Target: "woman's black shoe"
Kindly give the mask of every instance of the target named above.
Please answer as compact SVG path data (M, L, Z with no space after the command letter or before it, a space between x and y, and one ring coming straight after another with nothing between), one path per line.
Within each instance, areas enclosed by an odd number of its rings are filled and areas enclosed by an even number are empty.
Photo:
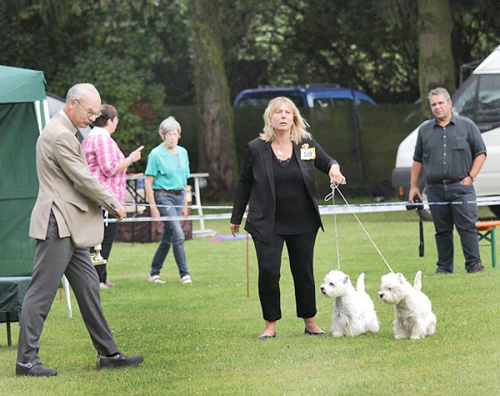
M312 335L317 336L326 335L327 333L323 331L321 332L312 332L310 331L306 328L305 327L304 333L308 335Z

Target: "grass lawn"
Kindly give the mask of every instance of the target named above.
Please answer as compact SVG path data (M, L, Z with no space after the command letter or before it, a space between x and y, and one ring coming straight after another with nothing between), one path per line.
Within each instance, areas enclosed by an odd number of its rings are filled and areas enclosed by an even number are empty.
M255 251L250 242L250 299L246 295L246 241L210 242L210 238L201 238L186 242L188 263L194 281L193 285L181 285L172 255L168 257L162 275L165 285L150 284L146 280L156 244L115 243L108 269L109 277L118 287L101 292L103 308L120 350L127 354L141 353L146 361L138 368L110 371L95 371L95 352L72 295L74 319L68 318L64 301L56 297L41 338L40 357L47 366L56 368L60 374L54 378L16 378L14 373L19 325L13 324L13 347L6 347L5 325L0 325L0 395L354 395L500 395L500 269L492 269L490 247L481 247L486 274L465 274L461 249L456 236L455 275L434 276L436 257L432 223L425 223L425 258L418 257L418 225L416 212L399 212L386 214L360 214L359 218L395 272L402 272L412 281L418 269L423 270L423 291L430 297L437 320L436 334L424 340L394 340L392 330L393 308L381 304L377 298L381 276L389 271L352 215L337 215L341 269L355 280L360 272L365 272L367 291L374 300L381 325L381 332L352 338L312 337L303 335L303 322L295 316L294 292L285 249L281 283L283 319L278 323L278 337L261 343L255 339L263 329L258 293ZM318 287L325 273L337 266L333 216L324 216L325 232L319 232L315 253L315 274ZM322 297L318 290L318 323L325 330L329 330L332 301ZM229 234L228 221L208 221L205 227Z

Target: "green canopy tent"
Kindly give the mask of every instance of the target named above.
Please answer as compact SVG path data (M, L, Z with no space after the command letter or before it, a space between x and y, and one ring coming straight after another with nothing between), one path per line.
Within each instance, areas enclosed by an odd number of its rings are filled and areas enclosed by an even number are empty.
M36 242L29 237L29 225L31 212L37 196L38 184L36 169L36 141L48 118L48 108L45 91L45 81L43 72L0 65L0 322L7 322L8 345L11 345L10 322L18 321L24 295L30 279Z
M44 73L40 71L10 67L0 65L0 276L31 276L35 242L28 237L30 215L38 193L38 181L36 171L35 145L37 139L48 118L48 108L46 100Z

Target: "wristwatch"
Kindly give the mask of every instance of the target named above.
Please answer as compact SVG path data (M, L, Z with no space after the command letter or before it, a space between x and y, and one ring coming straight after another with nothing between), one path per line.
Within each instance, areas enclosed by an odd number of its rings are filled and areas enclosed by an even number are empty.
M473 183L476 179L469 174L466 176L469 177L472 181Z

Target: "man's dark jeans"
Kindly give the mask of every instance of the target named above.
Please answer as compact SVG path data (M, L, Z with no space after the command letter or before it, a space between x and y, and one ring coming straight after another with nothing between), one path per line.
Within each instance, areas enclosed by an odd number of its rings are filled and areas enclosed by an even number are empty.
M465 266L466 270L471 270L481 261L480 257L478 237L475 225L478 219L478 212L474 187L471 185L463 185L459 182L450 184L426 183L427 195L429 203L436 202L446 202L449 204L440 204L430 205L432 215L436 233L435 236L438 254L438 260L437 265L439 271L453 272L453 258L454 254L453 239L453 226L455 225L460 236L463 252L465 259Z

